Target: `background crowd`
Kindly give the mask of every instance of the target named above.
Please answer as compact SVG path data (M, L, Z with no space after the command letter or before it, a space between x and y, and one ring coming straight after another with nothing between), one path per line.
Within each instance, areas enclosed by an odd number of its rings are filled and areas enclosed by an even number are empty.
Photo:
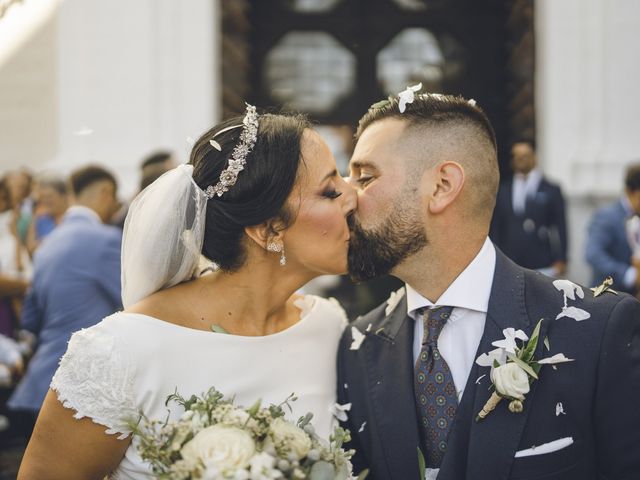
M102 166L88 165L72 172L68 178L45 174L33 174L25 168L7 172L0 180L0 436L3 446L24 444L28 439L54 373L72 332L89 327L122 308L120 293L120 251L122 231L130 199L119 201L116 177ZM548 181L537 165L534 141L523 139L514 143L511 150L512 176L501 183L491 228L491 237L495 244L516 263L554 277L563 277L567 267L567 222L562 192L559 186ZM628 168L619 200L595 212L585 235L585 259L592 267L594 285L610 276L616 289L637 295L640 291L640 164L632 164ZM178 165L178 159L170 152L158 150L140 163L140 191L168 170ZM309 291L346 297L354 294L346 279L326 279L309 286ZM352 319L386 297L389 289L371 288L365 301L359 302L352 298L344 302Z

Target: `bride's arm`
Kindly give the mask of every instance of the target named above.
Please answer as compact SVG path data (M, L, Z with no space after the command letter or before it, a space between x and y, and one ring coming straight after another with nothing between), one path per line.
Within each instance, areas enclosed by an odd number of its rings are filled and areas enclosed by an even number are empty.
M74 409L66 408L59 402L55 391L49 390L36 423L35 428L22 461L18 475L18 480L52 480L63 479L68 480L93 479L100 480L117 467L130 443L130 437L119 441L117 435L107 434L104 426L94 423L90 418L74 419Z

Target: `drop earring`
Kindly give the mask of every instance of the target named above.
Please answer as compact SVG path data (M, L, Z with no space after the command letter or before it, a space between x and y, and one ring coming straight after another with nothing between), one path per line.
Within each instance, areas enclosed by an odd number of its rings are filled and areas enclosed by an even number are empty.
M286 258L284 250L284 246L277 243L273 241L269 241L267 245L267 251L277 253L281 253L279 262L281 266L285 266L286 264Z

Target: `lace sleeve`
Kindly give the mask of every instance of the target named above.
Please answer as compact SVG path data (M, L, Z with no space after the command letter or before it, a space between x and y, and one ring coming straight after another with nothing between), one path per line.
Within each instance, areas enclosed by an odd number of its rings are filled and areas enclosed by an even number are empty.
M75 333L70 340L67 351L60 361L60 365L51 382L51 388L56 391L60 402L67 408L75 410L74 418L79 419L86 417L91 418L93 422L105 426L108 434L119 434L119 439L123 439L132 432L126 422L137 419L133 389L133 371L127 350L119 339L105 329L100 324L88 329L84 329Z

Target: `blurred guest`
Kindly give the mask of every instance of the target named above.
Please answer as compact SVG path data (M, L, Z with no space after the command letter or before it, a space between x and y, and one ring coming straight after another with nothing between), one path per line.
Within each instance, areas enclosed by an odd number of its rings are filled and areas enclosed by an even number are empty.
M12 336L17 326L18 302L26 290L31 273L31 264L27 251L18 238L15 222L15 213L12 207L11 198L7 184L4 179L0 179L0 334Z
M6 176L7 184L10 193L11 201L15 214L15 218L17 234L23 245L26 241L27 231L30 223L33 207L33 201L31 197L32 177L31 173L25 169L10 171Z
M120 281L120 262L121 230L104 224L112 215L116 205L116 180L111 173L99 167L89 166L74 172L70 181L75 203L66 213L61 224L46 238L36 252L34 259L34 274L32 284L27 294L21 318L21 327L35 334L37 338L37 347L24 376L8 403L10 409L37 415L59 361L73 332L96 324L103 318L121 308Z
M567 257L567 234L564 201L560 187L548 181L538 167L534 145L531 140L522 140L514 143L511 150L512 158L511 164L514 174L512 179L502 184L499 189L491 227L491 239L508 257L521 266L541 271L547 275L555 277L563 275L566 271Z
M586 248L586 260L592 268L594 285L599 284L608 276L612 276L614 289L637 294L640 289L640 276L638 272L640 265L640 252L634 253L627 234L626 223L640 213L640 163L628 167L626 173L624 194L616 201L596 211L589 224Z
M140 181L139 188L136 194L140 192L166 172L178 166L179 162L172 152L161 150L153 153L146 157L142 162L140 166ZM130 201L122 203L113 217L110 222L113 225L123 228L125 219L129 209Z
M26 244L30 254L32 255L45 236L51 233L61 221L68 207L67 183L63 179L48 175L49 176L38 177L35 182L34 190L37 190L37 201L34 208L32 220L29 226L26 240Z

